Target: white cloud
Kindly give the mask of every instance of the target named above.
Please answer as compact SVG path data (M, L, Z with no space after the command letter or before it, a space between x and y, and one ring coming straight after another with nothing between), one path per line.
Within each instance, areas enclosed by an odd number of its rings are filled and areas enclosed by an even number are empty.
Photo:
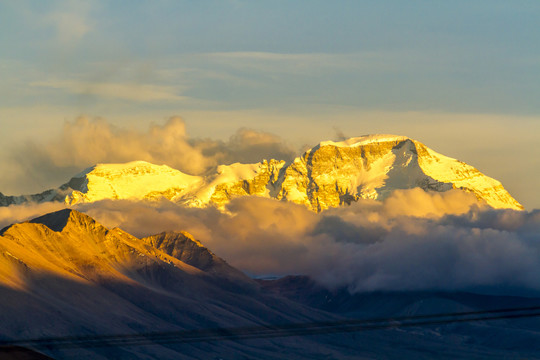
M509 291L513 289L540 291L540 242L537 235L540 228L539 212L496 210L478 206L474 196L460 196L457 192L420 194L414 190L392 195L383 202L361 201L352 205L316 214L299 205L264 198L248 197L235 199L228 207L228 213L222 213L213 208L201 209L184 208L167 201L152 204L123 201L107 201L91 204L81 204L78 208L109 227L116 226L138 236L145 236L165 230L185 230L191 233L205 245L236 267L253 274L306 274L329 286L346 286L353 292L375 291L428 290L446 290ZM433 210L418 216L408 216L421 201ZM411 197L420 197L413 205L402 200Z
M103 119L89 119L85 117L80 117L74 121L65 123L61 133L57 137L39 142L35 141L19 144L11 149L3 166L9 170L5 171L2 182L12 188L17 187L21 193L26 191L21 188L38 182L42 187L32 191L40 192L50 187L56 187L66 182L75 174L88 167L98 163L119 163L137 160L142 160L157 164L165 164L189 174L200 174L220 164L230 164L235 162L254 163L270 158L291 159L295 152L279 137L269 133L243 128L239 129L227 140L214 140L206 138L189 138L184 121L179 117L171 117L162 125L151 124L147 130L138 130L132 127L117 127Z
M57 41L64 45L68 45L76 43L84 37L91 29L91 27L87 19L83 14L72 12L55 12L48 14L45 18L45 23L51 25L55 28Z
M38 217L46 213L57 211L66 207L63 203L54 202L56 203L48 202L49 203L37 204L33 204L31 203L23 205L11 205L7 207L0 207L0 230L4 227L17 222L22 222L34 218Z

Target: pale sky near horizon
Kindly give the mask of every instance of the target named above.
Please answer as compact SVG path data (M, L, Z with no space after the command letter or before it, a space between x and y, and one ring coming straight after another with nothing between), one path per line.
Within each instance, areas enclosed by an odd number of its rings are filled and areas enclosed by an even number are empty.
M512 195L528 209L540 208L538 181L540 165L540 1L506 1L488 0L466 1L326 1L308 0L286 1L14 1L0 0L0 161L0 173L10 173L9 161L22 143L52 141L61 131L64 124L82 116L105 119L118 128L146 129L152 124L163 124L171 115L183 117L190 137L226 139L242 126L278 135L295 148L334 138L341 133L348 137L372 133L391 133L410 136L443 154L460 159L502 182ZM0 191L7 195L38 190L6 183L0 175Z

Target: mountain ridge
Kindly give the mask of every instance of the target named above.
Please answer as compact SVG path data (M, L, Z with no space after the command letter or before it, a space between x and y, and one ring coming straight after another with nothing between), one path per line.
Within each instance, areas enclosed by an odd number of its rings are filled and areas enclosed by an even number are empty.
M157 238L169 235L166 243L177 251L168 253L153 246L150 239L139 239L117 228L109 229L85 214L75 210L65 209L25 222L9 225L0 237L0 321L3 325L0 331L0 340L73 335L119 334L252 325L271 322L304 321L315 318L330 319L331 315L316 311L295 303L263 294L257 283L218 257L187 233L160 233ZM172 359L211 358L217 353L248 353L258 358L279 359L279 346L264 340L259 345L241 344L207 344L203 347L186 344L177 345L154 343L148 346L87 349L44 349L55 358L73 358L74 350L80 359L142 359L155 358ZM317 354L306 345L293 346L295 358L312 358Z
M404 136L382 134L361 136L338 142L323 141L289 163L282 160L264 160L260 163L220 165L215 171L204 176L189 175L164 165L155 165L140 160L122 164L98 164L86 169L58 188L39 194L15 197L0 195L0 206L28 202L62 201L70 205L109 199L126 199L152 201L164 198L183 206L196 207L214 206L223 209L230 200L239 196L260 196L302 204L315 212L365 199L382 200L395 190L419 187L424 190L441 192L456 189L469 192L492 207L522 210L523 206L506 191L500 182L485 175L475 168L465 163L438 153L419 142Z

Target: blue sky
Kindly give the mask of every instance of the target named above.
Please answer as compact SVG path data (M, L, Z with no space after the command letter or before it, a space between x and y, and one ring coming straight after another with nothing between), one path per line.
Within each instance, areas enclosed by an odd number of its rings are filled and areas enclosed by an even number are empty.
M470 163L499 181L528 208L540 208L540 195L536 188L540 169L539 131L540 127L540 1L314 1L45 1L0 1L0 142L0 156L8 157L22 141L45 141L61 131L63 124L81 116L104 118L115 126L145 129L152 123L160 124L172 116L182 116L192 137L228 138L241 126L274 133L298 148L334 137L337 131L350 136L382 132L409 135L442 153ZM0 181L0 192L24 191ZM7 160L0 170L10 172Z

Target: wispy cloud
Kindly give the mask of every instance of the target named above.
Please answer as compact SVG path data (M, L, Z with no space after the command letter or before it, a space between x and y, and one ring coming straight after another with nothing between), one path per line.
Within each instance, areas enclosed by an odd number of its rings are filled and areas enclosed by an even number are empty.
M113 98L140 102L163 101L187 101L189 97L179 95L181 90L177 87L171 86L130 83L83 82L68 80L51 80L35 82L29 84L34 87L40 87L64 90L70 93L82 95L90 95L108 98Z
M56 31L56 38L59 43L65 45L73 44L77 42L92 29L85 14L82 13L61 11L62 12L54 12L45 16L43 20L46 25L53 26Z
M214 53L200 54L193 55L213 62L228 66L246 69L252 69L282 73L286 73L293 72L299 74L317 74L317 71L336 71L366 69L382 69L391 65L382 62L384 57L375 52L333 53L285 53L263 52L218 52Z

